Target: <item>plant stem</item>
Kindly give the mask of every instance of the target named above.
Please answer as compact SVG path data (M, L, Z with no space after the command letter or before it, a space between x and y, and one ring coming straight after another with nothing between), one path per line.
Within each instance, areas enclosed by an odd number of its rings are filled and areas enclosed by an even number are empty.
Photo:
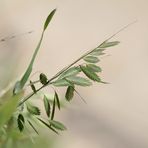
M84 58L91 53L97 48L100 48L104 43L108 41L121 32L133 24L137 22L138 21L132 21L134 22L130 23L119 30L114 34L104 41L98 46L95 48L90 50L77 59L69 65L64 68L56 74L50 79L48 80L46 84L37 89L36 92L33 92L20 101L21 102L17 105L20 106L28 100L34 95L42 89L51 84L52 84L53 79L54 80L64 72L66 71L71 67ZM40 81L35 81L35 83L39 82Z

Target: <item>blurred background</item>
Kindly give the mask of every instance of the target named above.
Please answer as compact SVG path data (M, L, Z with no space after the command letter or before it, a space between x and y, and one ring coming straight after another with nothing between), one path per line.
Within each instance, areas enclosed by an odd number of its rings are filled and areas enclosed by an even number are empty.
M39 39L44 22L48 14L55 8L57 8L57 12L47 31L40 51L37 58L34 68L34 72L39 71L46 73L50 77L85 52L95 47L111 35L124 26L133 21L137 20L137 23L131 26L124 31L117 35L114 40L122 41L120 45L113 48L109 48L106 52L110 56L102 58L100 64L103 70L101 76L103 80L111 83L107 85L101 84L95 84L91 87L87 88L78 88L79 92L85 99L87 104L83 103L76 95L74 100L64 109L59 113L57 118L65 123L68 129L60 136L56 138L55 148L91 148L148 148L148 93L147 89L148 81L148 70L147 66L148 62L148 32L147 28L148 24L148 1L144 0L73 0L0 0L0 38L11 35L18 34L34 30L33 34L27 34L13 40L0 43L0 88L1 92L12 82L19 78L28 64L34 50ZM61 90L61 95L65 92Z

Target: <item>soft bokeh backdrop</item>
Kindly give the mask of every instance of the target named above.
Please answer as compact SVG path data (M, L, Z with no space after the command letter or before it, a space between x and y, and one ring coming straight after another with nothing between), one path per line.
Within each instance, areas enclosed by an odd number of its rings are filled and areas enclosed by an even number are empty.
M48 74L49 78L57 72L89 49L93 48L125 25L137 19L137 23L131 26L113 39L121 41L120 45L107 51L110 56L102 58L100 64L103 69L102 78L106 81L111 83L109 85L97 84L89 88L79 88L79 91L86 100L88 104L84 104L77 95L70 105L59 114L59 118L67 125L68 131L63 133L58 139L56 148L60 148L64 147L71 148L119 148L148 148L148 142L147 138L148 132L148 93L147 89L148 81L148 70L147 66L148 62L148 32L147 28L148 24L148 0L89 0L0 0L0 38L4 37L8 35L26 32L33 29L34 33L0 44L0 90L4 89L10 82L20 76L29 62L40 35L44 20L52 9L57 8L57 12L51 24L46 33L44 41L34 67L34 72L41 71Z

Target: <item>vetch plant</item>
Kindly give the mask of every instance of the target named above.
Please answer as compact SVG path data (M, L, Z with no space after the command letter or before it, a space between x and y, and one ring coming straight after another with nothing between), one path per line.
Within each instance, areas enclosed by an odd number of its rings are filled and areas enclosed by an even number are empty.
M17 81L13 89L14 90L7 90L6 95L9 91L9 96L5 95L1 97L5 98L8 97L7 101L0 106L0 146L8 148L10 144L14 148L17 142L23 140L27 137L29 138L26 133L29 129L30 132L34 131L38 135L40 134L38 128L43 125L53 132L57 134L61 131L66 130L66 126L59 121L55 121L55 114L57 109L61 110L61 100L59 95L55 88L64 87L66 88L65 93L65 100L69 102L73 99L75 93L78 94L83 101L85 101L81 96L77 90L77 86L83 86L81 87L91 86L93 82L107 84L98 76L102 71L101 67L97 65L100 60L100 56L104 55L107 48L115 46L119 44L119 41L110 41L115 35L130 25L128 25L120 30L118 32L107 39L98 46L88 51L81 56L70 64L64 68L52 77L48 78L46 74L40 73L38 80L34 81L30 80L30 77L36 57L41 46L44 35L57 9L54 9L49 15L45 21L41 37L26 71L25 72L21 79ZM40 97L44 105L44 109L47 117L41 116L41 110L36 104L31 101L32 97L36 95L41 90L51 85L54 90L54 97L51 101L46 94ZM33 92L25 96L24 92L26 87L29 86ZM37 84L40 83L41 87L37 88ZM4 39L0 41L6 41Z

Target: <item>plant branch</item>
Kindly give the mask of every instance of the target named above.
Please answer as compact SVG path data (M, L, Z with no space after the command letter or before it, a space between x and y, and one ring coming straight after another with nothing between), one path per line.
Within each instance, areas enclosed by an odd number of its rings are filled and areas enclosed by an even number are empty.
M137 22L138 21L135 21L125 26L119 30L114 34L104 41L98 46L95 48L88 51L77 59L67 66L60 71L47 81L47 83L36 90L36 93L40 91L42 89L51 84L52 84L53 79L54 80L64 72L66 71L71 67L84 58L88 55L92 53L96 48L100 48L104 43L108 41L121 32L133 24ZM20 102L18 106L20 106L28 100L34 95L35 95L35 92L33 92L27 96L21 101ZM40 81L35 81L35 83L39 82Z

